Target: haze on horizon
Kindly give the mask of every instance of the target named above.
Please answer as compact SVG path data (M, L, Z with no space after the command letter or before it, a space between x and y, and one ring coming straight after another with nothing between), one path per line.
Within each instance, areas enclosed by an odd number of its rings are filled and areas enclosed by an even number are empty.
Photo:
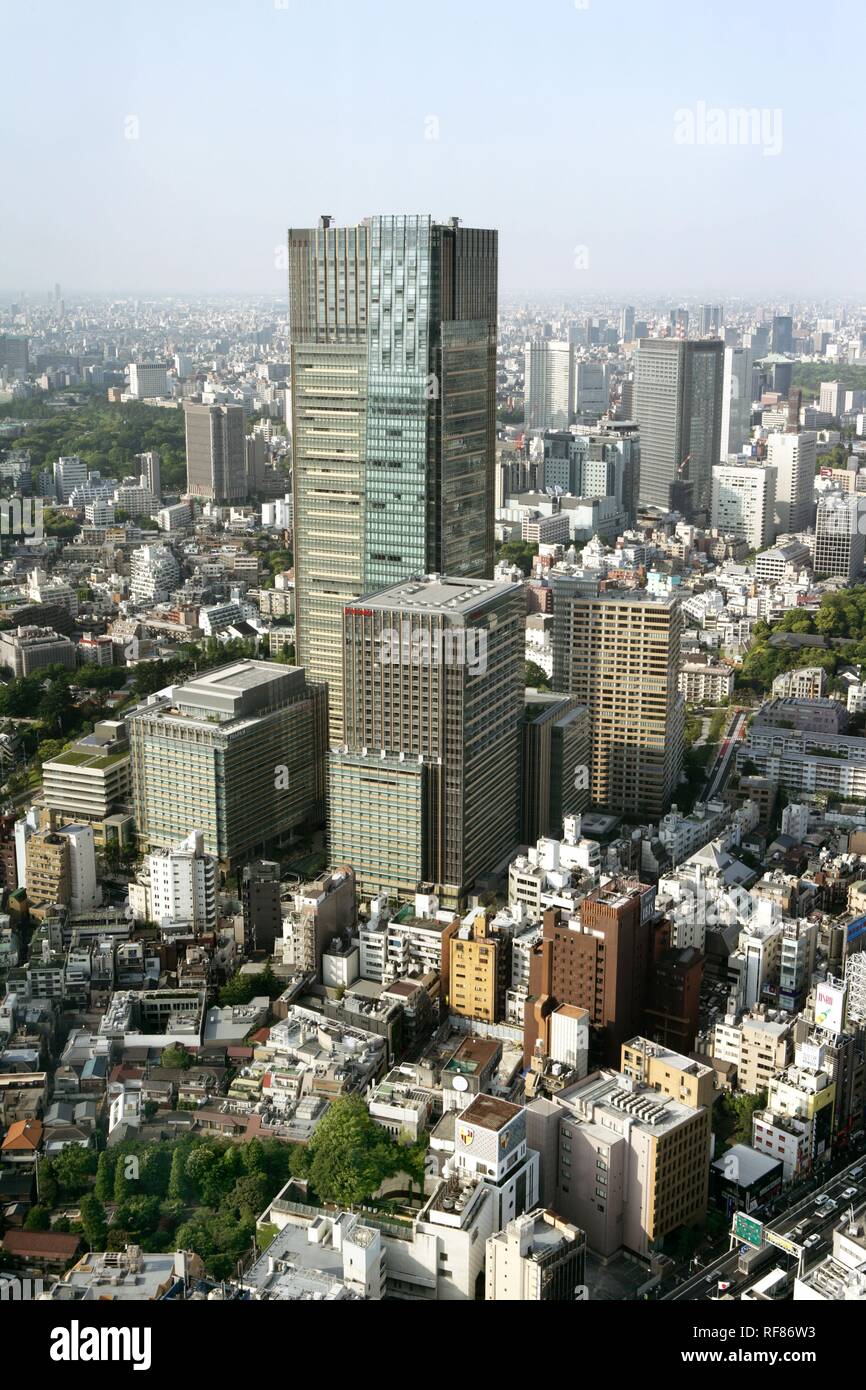
M59 280L66 292L283 293L285 228L313 224L323 211L346 223L376 212L426 212L500 230L501 290L583 298L611 291L855 300L865 294L866 193L855 169L863 132L854 82L866 31L866 10L830 0L819 9L800 0L775 13L746 0L540 0L440 0L433 10L390 0L152 0L145 11L100 0L73 9L57 0L0 0L4 53L4 175L0 189L0 286L43 293ZM724 116L754 110L748 134Z

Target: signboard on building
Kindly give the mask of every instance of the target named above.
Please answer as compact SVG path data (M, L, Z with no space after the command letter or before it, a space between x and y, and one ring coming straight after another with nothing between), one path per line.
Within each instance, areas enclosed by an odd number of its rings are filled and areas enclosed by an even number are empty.
M769 1230L766 1235L767 1242L793 1256L798 1256L801 1252L801 1247L797 1244L786 1237L771 1230Z
M825 982L817 985L815 1003L815 1022L816 1026L836 1035L842 1034L843 1028L845 986Z
M755 1249L761 1249L763 1242L763 1223L739 1211L734 1217L733 1234L735 1239Z

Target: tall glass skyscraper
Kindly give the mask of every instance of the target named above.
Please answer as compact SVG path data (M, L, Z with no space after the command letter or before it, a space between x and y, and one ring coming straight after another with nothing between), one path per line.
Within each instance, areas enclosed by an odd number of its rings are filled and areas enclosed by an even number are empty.
M712 469L720 457L724 347L720 340L712 339L690 342L671 339L642 339L636 357L634 388L634 416L640 429L640 500L646 504L681 511L694 520L709 516L712 488Z
M418 574L434 572L480 577L493 573L496 342L498 233L436 223L426 216L380 216L349 228L334 227L326 216L315 229L289 231L289 304L292 374L294 512L298 658L312 678L330 683L332 737L343 737L341 612L353 597Z

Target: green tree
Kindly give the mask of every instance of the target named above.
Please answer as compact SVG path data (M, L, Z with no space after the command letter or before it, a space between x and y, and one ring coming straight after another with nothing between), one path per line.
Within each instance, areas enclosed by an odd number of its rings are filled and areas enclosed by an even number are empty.
M186 1155L181 1147L177 1147L172 1154L171 1168L168 1189L168 1195L169 1199L181 1202L188 1200L192 1186L186 1176Z
M91 1249L100 1251L105 1249L108 1231L105 1208L95 1193L87 1193L82 1198L79 1206L82 1228L86 1239Z
M194 1060L191 1054L181 1046L169 1046L162 1051L160 1062L163 1067L181 1069L187 1069L192 1066Z
M308 1146L310 1178L319 1198L352 1207L370 1197L378 1188L383 1180L395 1167L396 1152L382 1129L372 1119L363 1100L358 1097L347 1097L334 1103L316 1129Z
M34 1205L28 1213L24 1223L25 1229L29 1231L44 1232L51 1229L51 1216L49 1207L42 1205Z
M103 1151L99 1156L96 1173L95 1194L102 1203L112 1200L114 1192L114 1166L108 1151Z
M97 1159L93 1150L75 1145L67 1145L52 1161L54 1175L64 1199L73 1200L89 1189L91 1178L97 1168Z

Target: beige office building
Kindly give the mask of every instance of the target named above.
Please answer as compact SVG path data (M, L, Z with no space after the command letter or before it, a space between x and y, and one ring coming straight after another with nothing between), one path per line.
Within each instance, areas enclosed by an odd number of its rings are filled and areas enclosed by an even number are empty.
M186 402L184 406L187 472L187 493L191 496L219 502L243 502L247 495L245 418L243 407L239 405L214 405Z
M430 575L401 583L347 605L343 622L345 741L330 752L330 861L353 865L362 892L411 898L422 885L431 885L443 906L458 906L476 880L510 859L518 840L520 727L523 710L523 650L524 594L522 585Z

